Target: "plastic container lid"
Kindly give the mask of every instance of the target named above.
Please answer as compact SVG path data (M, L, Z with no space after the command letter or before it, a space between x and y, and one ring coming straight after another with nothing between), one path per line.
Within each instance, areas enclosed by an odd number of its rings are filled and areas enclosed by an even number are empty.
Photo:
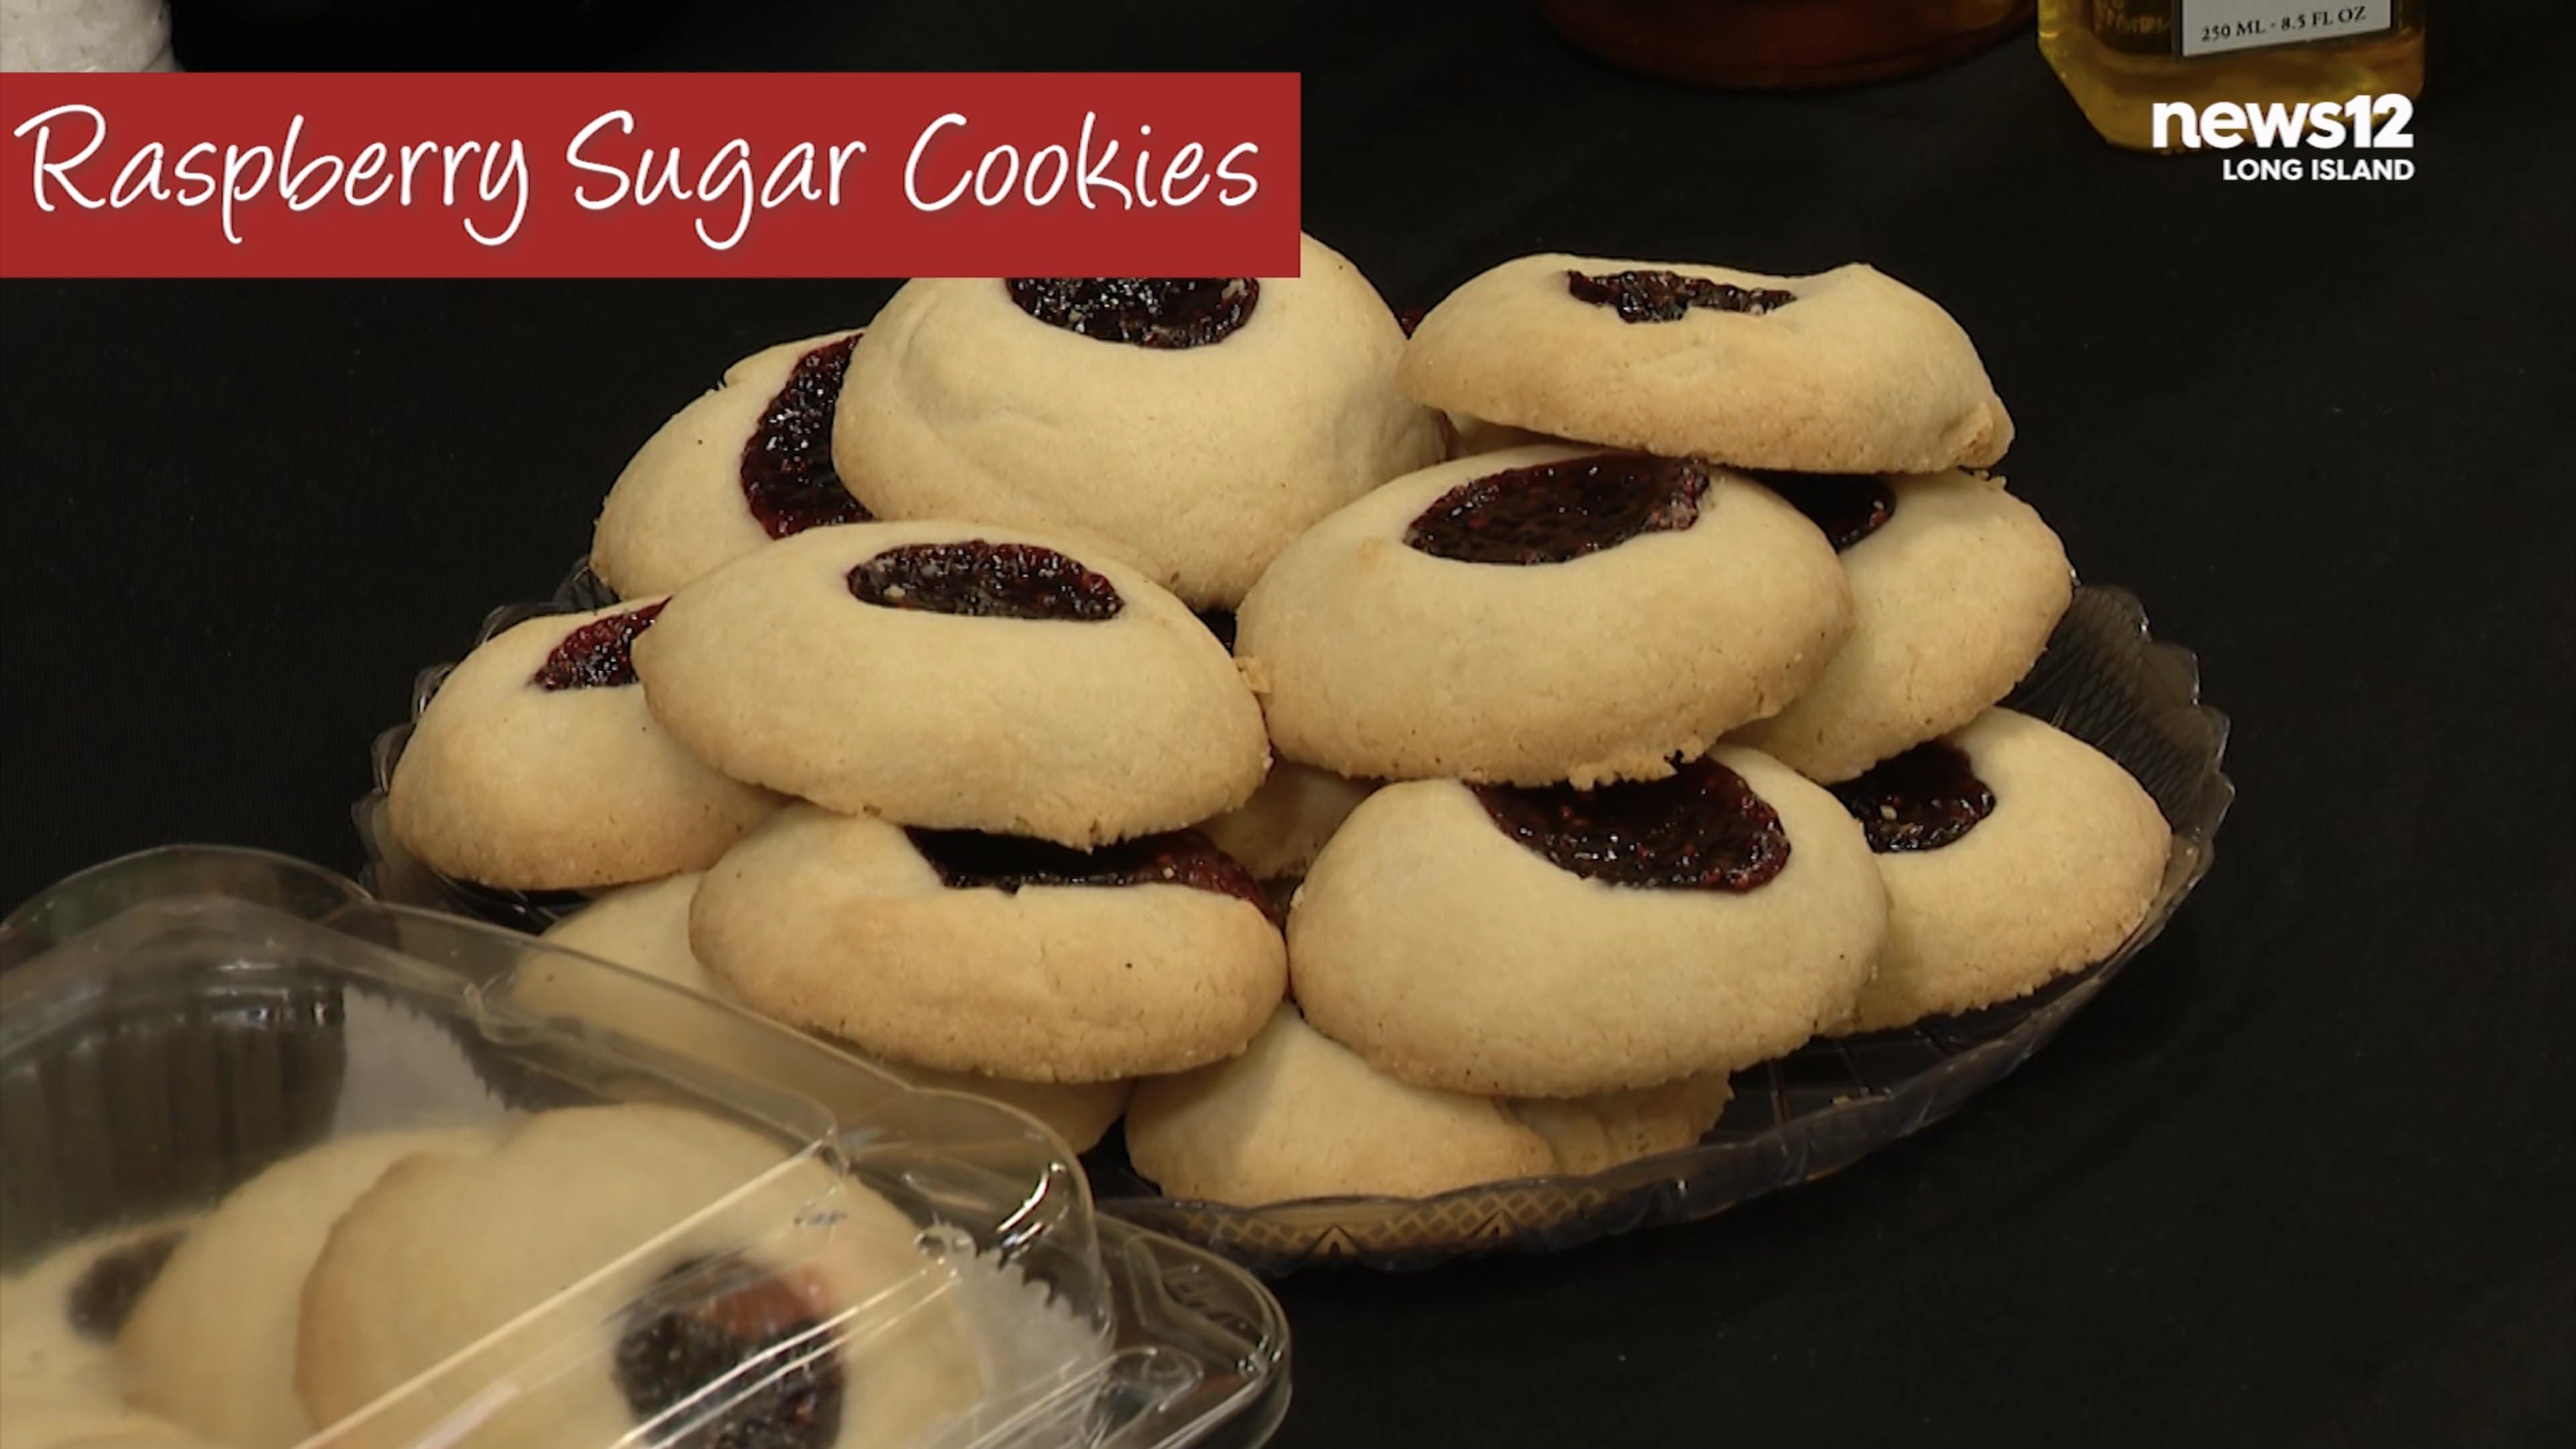
M1260 1443L1286 1405L1286 1333L1276 1302L1240 1269L1175 1242L1097 1216L1070 1150L1033 1120L981 1099L916 1090L783 1027L605 963L468 921L381 904L327 871L252 852L177 847L74 876L0 923L0 1434L11 1449L78 1443L392 1449L791 1449Z

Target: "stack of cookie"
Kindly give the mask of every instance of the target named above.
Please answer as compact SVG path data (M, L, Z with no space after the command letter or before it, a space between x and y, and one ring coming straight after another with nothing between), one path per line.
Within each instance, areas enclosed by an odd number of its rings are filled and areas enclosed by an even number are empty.
M1716 1120L1732 1073L1811 1039L2004 1000L2105 955L2144 916L2168 852L2162 818L2118 766L2046 726L1992 708L2029 669L2070 595L2057 537L1989 474L2012 430L1967 337L1937 305L1864 266L1799 278L1563 256L1522 258L1471 281L1405 336L1365 278L1310 239L1301 278L940 280L909 283L864 334L826 334L749 358L643 448L608 498L593 563L630 603L496 638L433 701L392 783L395 830L429 864L493 885L590 888L637 881L561 927L562 938L1032 1109L1085 1145L1126 1105L1132 1160L1170 1193L1240 1202L1365 1193L1417 1196L1475 1182L1600 1168L1691 1143ZM603 684L611 702L549 702Z
M1894 1025L2013 997L2108 953L2142 917L2164 867L2167 832L2151 801L2116 765L2047 726L1992 708L2029 669L2069 599L2072 575L2053 532L1981 469L2001 456L2012 430L1968 339L1939 307L1865 267L1791 278L1560 255L1508 263L1466 285L1421 322L1399 371L1408 395L1449 412L1466 458L1399 480L1321 523L1283 554L1243 606L1238 645L1283 756L1396 781L1363 803L1314 861L1289 919L1292 986L1304 1023L1405 1093L1566 1101L1712 1078L1793 1049L1814 1035ZM1278 1161L1247 1162L1254 1137L1293 1145L1306 1193L1355 1189L1299 1136L1315 1124L1259 1047L1247 1058L1138 1093L1127 1134L1138 1166L1167 1188L1247 1201L1278 1191ZM1496 1141L1464 1179L1505 1175L1511 1154Z
M535 621L495 640L458 668L425 711L388 792L395 834L434 867L491 885L614 890L559 929L560 938L837 1038L920 1083L987 1091L1028 1109L1086 1147L1117 1117L1132 1079L1240 1053L1285 995L1284 939L1258 878L1188 825L1207 820L1272 873L1301 867L1349 799L1339 781L1275 778L1256 700L1198 607L1220 622L1278 551L1315 519L1443 452L1442 420L1393 387L1403 332L1350 264L1308 241L1302 277L1186 282L913 283L865 334L825 334L749 357L645 444L612 490L595 539L594 568L631 602L597 615Z
M2013 428L1968 338L1935 303L1862 265L1801 279L1550 255L1513 262L1476 279L1426 324L1403 366L1408 392L1496 425L1727 461L1798 507L1836 550L1854 602L1851 635L1804 691L1729 737L1829 786L1864 828L1892 896L1889 946L1848 1027L1879 1028L2007 1000L2109 953L2139 922L2162 876L2171 835L2150 797L2108 758L2059 732L1995 708L2034 663L2071 596L2072 572L2056 534L1986 469L2009 447ZM1502 377L1479 359L1501 340L1553 341L1548 366ZM1991 815L1974 848L1948 849ZM1995 781L2008 779L2011 809L1998 809Z
M1177 599L1124 564L1045 536L983 525L866 523L812 530L724 564L664 600L592 620L545 620L501 636L465 662L432 702L392 782L391 817L410 845L437 864L465 856L431 829L493 789L513 789L513 811L477 815L496 840L528 842L520 818L562 821L605 851L632 841L609 823L648 812L699 827L664 869L703 876L602 901L603 921L574 918L593 945L642 925L642 945L619 953L700 985L698 960L742 1003L901 1065L1086 1087L1043 1094L1069 1137L1096 1139L1136 1075L1188 1068L1241 1050L1282 995L1285 948L1257 883L1199 836L1172 831L1247 801L1270 759L1257 704L1222 645ZM478 754L533 760L550 741L588 761L646 749L764 807L749 819L720 816L639 773L603 778L471 767ZM606 632L618 657L582 665L562 689L518 667L554 633L560 655ZM535 840L537 859L570 858L552 839ZM1083 888L1107 879L1140 886L1129 892Z

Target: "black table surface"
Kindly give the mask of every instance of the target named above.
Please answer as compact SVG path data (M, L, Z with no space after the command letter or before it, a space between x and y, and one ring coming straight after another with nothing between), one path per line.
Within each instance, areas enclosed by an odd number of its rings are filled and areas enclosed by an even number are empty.
M1831 95L1724 95L1631 78L1567 49L1510 0L1436 5L828 5L698 6L559 8L550 29L427 11L271 25L183 6L181 59L199 68L1294 69L1305 73L1305 221L1401 303L1426 303L1485 266L1532 249L1708 260L1791 274L1862 258L1940 298L1971 330L2021 432L2002 472L2056 524L2084 575L2141 592L2160 634L2198 649L2241 793L2211 877L2167 935L2035 1061L1956 1117L1845 1172L1686 1228L1406 1276L1318 1271L1278 1285L1295 1329L1295 1401L1281 1445L2576 1443L2575 869L2576 627L2571 571L2571 199L2554 77L2567 37L2562 7L2439 7L2411 182L2280 185L2223 182L2217 158L2126 155L2095 140L2024 35L1935 77ZM0 640L5 640L5 837L0 896L15 902L87 863L176 840L256 844L354 872L369 737L403 716L414 671L459 652L488 606L544 595L585 547L598 501L631 449L739 354L871 316L891 282L32 284L0 287Z

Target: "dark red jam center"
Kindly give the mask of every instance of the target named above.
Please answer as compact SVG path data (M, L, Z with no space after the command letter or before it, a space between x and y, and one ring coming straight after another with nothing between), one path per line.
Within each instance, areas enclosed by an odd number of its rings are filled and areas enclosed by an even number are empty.
M1056 550L1034 545L966 540L961 542L904 545L889 549L856 566L847 577L850 590L860 601L884 607L966 616L1040 620L1104 621L1118 616L1124 603L1111 581Z
M1883 479L1869 475L1784 473L1763 471L1753 475L1788 501L1822 530L1838 553L1876 532L1891 519L1896 507L1895 493Z
M175 1230L145 1237L98 1258L78 1277L67 1297L66 1310L69 1323L80 1334L95 1341L115 1340L141 1299L157 1279L185 1235Z
M1739 774L1711 759L1685 764L1675 776L1657 781L1615 783L1586 791L1563 785L1532 788L1471 786L1499 829L1557 866L1579 876L1621 886L1747 892L1767 883L1786 867L1792 847L1776 813Z
M1216 344L1248 322L1258 302L1259 282L1251 278L1011 278L1005 282L1013 301L1035 319L1092 339L1167 351Z
M602 618L573 630L554 649L531 680L548 691L633 685L638 681L631 656L633 641L651 626L665 604L660 602Z
M1595 305L1613 307L1622 321L1630 324L1679 321L1692 308L1760 316L1798 300L1792 292L1778 289L1751 289L1665 270L1633 270L1597 276L1570 269L1567 273L1568 292L1577 299Z
M1025 886L1115 886L1174 884L1241 898L1269 910L1268 898L1250 872L1199 832L1187 830L1148 836L1083 851L1032 839L968 831L937 831L914 828L907 831L912 843L951 889L996 888L1010 894Z
M739 477L750 511L771 539L783 538L815 527L866 521L872 516L849 492L836 473L830 446L834 411L858 336L854 336L807 351L765 410L742 455Z
M1955 746L1936 739L1878 764L1858 778L1828 787L1861 824L1873 852L1886 853L1939 849L1963 837L1992 812L1996 802L1990 788L1974 774L1967 754Z
M1419 307L1392 308L1395 319L1406 338L1412 337L1427 314L1427 309Z
M1411 523L1403 540L1410 547L1436 557L1471 563L1517 565L1560 563L1612 548L1647 532L1682 531L1694 525L1710 481L1706 466L1696 461L1634 454L1603 454L1510 470L1467 481L1443 495Z
M614 1354L619 1388L640 1424L687 1403L684 1416L697 1425L677 1438L661 1440L682 1449L829 1449L839 1438L845 1390L841 1362L812 1307L788 1284L747 1265L693 1262L668 1274L629 1311Z

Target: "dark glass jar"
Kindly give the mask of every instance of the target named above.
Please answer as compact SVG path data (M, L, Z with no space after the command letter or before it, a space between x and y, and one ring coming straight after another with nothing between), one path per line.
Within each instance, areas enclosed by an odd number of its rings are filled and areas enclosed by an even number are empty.
M1541 13L1555 30L1572 42L1624 67L1669 79L1716 86L1775 89L1854 85L1917 74L1963 59L2016 31L2030 18L2036 0L1541 0Z

